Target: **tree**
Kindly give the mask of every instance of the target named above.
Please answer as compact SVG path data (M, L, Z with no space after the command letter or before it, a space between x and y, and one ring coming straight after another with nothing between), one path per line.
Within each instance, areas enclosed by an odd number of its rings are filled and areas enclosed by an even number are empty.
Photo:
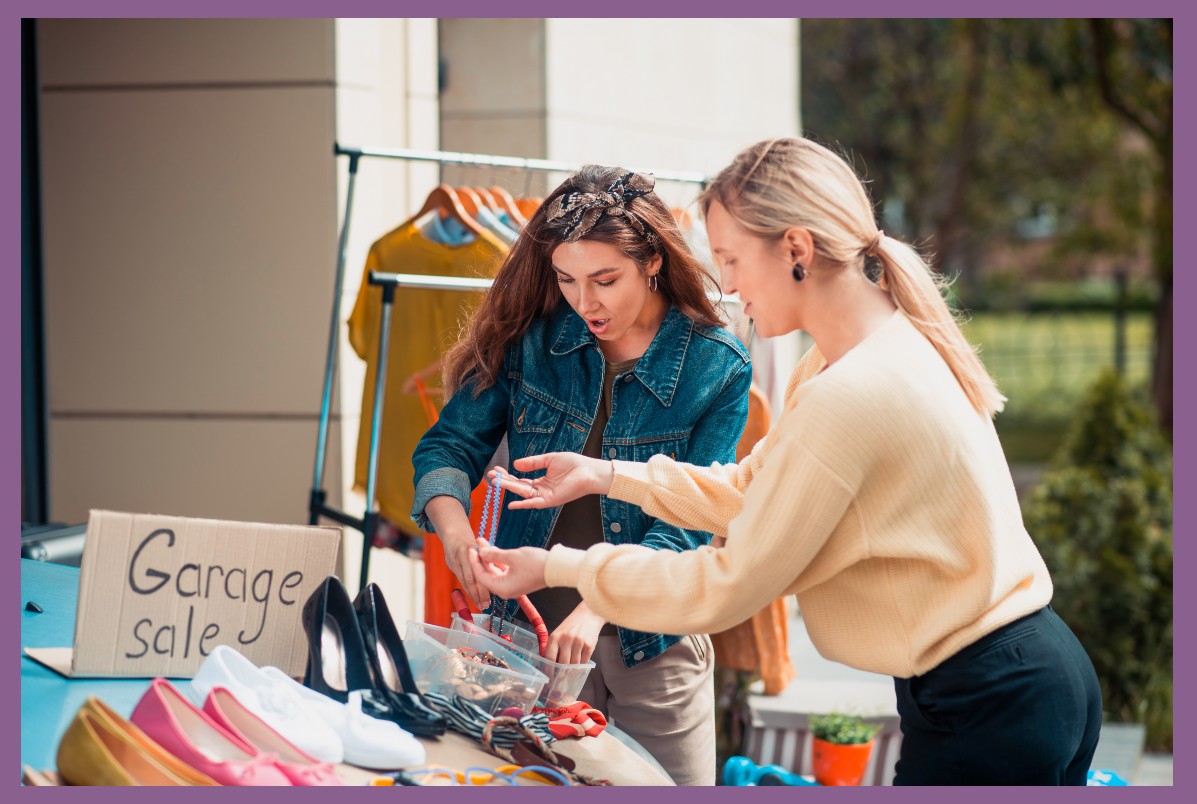
M1121 262L1144 261L1150 252L1160 288L1154 375L1156 405L1162 425L1171 432L1171 22L1156 20L809 20L803 23L803 117L810 136L843 150L869 182L884 228L926 248L934 268L959 278L958 291L968 300L980 299L983 275L1008 274L1023 282L1029 277L1072 278L1083 274L1096 256ZM1035 248L1026 224L1037 218L1051 222L1051 248Z
M1161 292L1155 313L1155 341L1152 396L1160 423L1169 435L1172 431L1173 361L1172 343L1173 335L1173 60L1172 18L1139 20L1094 19L1089 21L1092 35L1092 52L1096 81L1104 101L1118 116L1146 136L1159 160L1155 176L1152 215L1152 264Z

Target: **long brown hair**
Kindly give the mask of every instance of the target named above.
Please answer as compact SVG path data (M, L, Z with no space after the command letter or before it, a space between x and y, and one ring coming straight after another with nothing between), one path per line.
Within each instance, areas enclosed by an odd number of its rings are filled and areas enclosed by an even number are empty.
M506 348L524 335L535 320L551 316L564 301L551 265L551 254L566 239L567 217L549 221L546 212L555 198L570 192L601 194L627 173L625 169L588 165L557 187L529 220L497 272L494 283L462 335L446 356L442 375L450 392L472 384L474 396L493 385L502 369ZM654 191L624 204L655 236L650 243L624 215L603 215L581 239L611 244L639 265L641 273L655 254L663 258L656 285L663 298L697 323L712 326L721 324L721 317L707 290L716 288L714 281L689 249L672 214Z
M784 138L759 142L741 152L722 170L700 196L699 203L705 217L712 203L718 201L739 224L759 238L778 239L791 227L803 227L811 233L816 253L830 265L864 270L867 256L876 258L881 270L877 285L887 291L898 308L940 353L976 410L991 415L1001 410L1006 400L983 365L974 347L967 341L943 295L944 281L911 246L878 230L871 202L863 185L846 161L828 149L806 138Z

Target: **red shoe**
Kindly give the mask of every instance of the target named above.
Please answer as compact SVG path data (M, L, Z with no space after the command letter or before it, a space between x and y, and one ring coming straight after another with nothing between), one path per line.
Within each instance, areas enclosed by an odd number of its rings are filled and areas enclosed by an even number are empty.
M234 695L222 686L216 686L210 692L202 709L212 720L255 751L275 755L278 767L295 786L341 786L345 783L336 775L332 765L320 762L297 747L238 701Z
M549 726L551 733L559 739L587 736L599 736L607 725L606 717L601 711L584 702L579 701L564 707L547 708L535 707L532 712L546 714L550 721Z
M209 776L219 784L231 786L292 786L292 782L277 765L275 756L259 752L225 729L192 704L166 679L158 678L153 680L133 711L130 720L162 747L195 769Z

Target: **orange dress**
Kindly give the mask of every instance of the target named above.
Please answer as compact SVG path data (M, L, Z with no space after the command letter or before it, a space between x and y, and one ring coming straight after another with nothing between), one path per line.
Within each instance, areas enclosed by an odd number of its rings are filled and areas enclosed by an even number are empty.
M759 672L764 682L766 695L779 694L796 675L788 650L788 622L784 598L777 598L748 620L721 633L710 634L715 650L716 665L728 669ZM737 461L742 460L768 431L771 420L768 399L754 383L749 392L749 414L744 432L737 446Z

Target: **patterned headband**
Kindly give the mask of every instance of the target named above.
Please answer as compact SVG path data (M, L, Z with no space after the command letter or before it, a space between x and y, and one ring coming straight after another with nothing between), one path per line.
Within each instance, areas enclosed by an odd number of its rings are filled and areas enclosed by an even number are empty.
M604 215L623 215L649 244L655 246L657 237L654 231L636 214L628 208L631 202L652 192L655 186L655 177L629 171L615 181L605 192L589 193L574 191L566 192L552 200L546 212L548 222L552 222L562 218L569 219L564 231L564 241L575 242L586 235Z

